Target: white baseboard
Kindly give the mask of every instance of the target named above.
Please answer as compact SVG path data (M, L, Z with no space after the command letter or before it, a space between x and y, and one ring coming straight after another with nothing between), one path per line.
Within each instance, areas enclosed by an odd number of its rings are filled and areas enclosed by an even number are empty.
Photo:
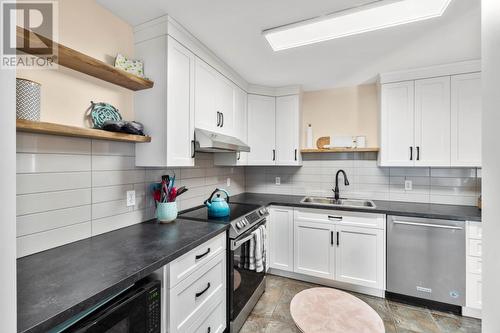
M327 279L309 276L307 275L270 268L268 272L271 274L284 277L298 280L317 284L359 293L382 298L385 298L385 291L362 286L355 285L347 283L335 281Z
M462 307L462 314L463 316L475 318L480 319L482 318L482 313L481 309L472 308L468 307Z

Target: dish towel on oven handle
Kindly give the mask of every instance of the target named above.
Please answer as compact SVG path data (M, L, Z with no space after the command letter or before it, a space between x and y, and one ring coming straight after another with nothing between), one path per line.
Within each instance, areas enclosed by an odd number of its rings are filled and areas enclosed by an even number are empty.
M266 263L267 243L267 231L265 226L261 226L252 232L252 236L248 242L242 245L242 257L240 261L239 267L250 270L253 270L257 272L263 272L265 268Z

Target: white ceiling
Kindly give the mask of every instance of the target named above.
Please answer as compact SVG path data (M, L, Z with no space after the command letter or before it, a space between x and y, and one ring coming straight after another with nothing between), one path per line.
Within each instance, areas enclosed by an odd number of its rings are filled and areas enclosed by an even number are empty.
M301 83L306 91L374 82L377 73L480 58L480 0L453 0L443 17L376 31L274 53L260 32L265 29L359 5L374 0L254 0L250 1L236 0L96 0L133 25L141 23L168 13L180 23L250 83L272 86L282 86Z

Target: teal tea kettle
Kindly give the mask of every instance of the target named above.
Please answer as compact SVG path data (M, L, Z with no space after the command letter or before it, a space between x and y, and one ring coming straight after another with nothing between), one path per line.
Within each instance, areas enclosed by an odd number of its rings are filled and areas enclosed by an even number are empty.
M230 215L229 199L229 194L226 190L217 188L211 195L204 203L207 207L208 211L208 218L217 218L226 217ZM221 192L225 193L226 197L225 199L221 198Z

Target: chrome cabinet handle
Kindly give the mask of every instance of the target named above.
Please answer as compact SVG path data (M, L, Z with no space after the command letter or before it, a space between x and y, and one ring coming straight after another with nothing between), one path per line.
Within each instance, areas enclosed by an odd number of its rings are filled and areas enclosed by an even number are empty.
M217 112L217 127L220 127L221 119L220 115L222 114L218 111Z
M206 288L200 292L196 293L195 296L197 298L198 298L204 294L209 289L211 285L212 284L208 283Z
M392 222L395 224L405 225L416 226L429 227L445 229L456 230L463 230L463 228L454 226L442 225L433 224L423 223L410 222L393 220Z
M211 249L209 247L206 252L202 254L198 255L195 256L195 260L198 260L204 257L210 253Z

